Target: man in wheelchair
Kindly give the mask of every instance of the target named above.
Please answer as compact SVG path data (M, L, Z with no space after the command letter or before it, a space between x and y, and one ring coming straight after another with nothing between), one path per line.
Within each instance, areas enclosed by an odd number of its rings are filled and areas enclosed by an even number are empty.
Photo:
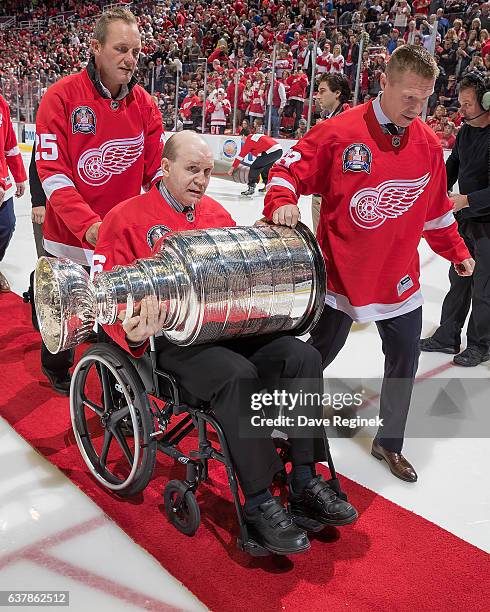
M289 486L289 504L287 509L269 492L274 475L282 470L283 465L271 437L253 438L239 435L238 423L244 408L242 382L274 377L286 379L316 379L320 385L323 379L321 357L317 350L291 335L275 336L261 336L218 343L179 347L158 336L155 340L159 368L173 374L181 387L191 395L207 402L224 432L245 500L243 512L246 525L255 541L261 546L274 553L289 554L306 551L310 546L305 530L318 531L326 525L343 525L351 523L358 517L354 507L339 496L315 469L316 463L327 459L323 436L289 439L292 468ZM147 193L122 202L106 216L100 228L94 257L95 271L110 270L116 265L130 264L136 259L152 256L153 236L172 231L235 226L233 219L219 203L205 195L214 163L212 153L202 138L193 131L185 131L173 135L165 145L162 162L163 179ZM125 318L121 324L106 327L105 331L124 349L134 357L140 357L147 349L149 338L161 331L164 319L155 299L145 299L141 304L139 314Z

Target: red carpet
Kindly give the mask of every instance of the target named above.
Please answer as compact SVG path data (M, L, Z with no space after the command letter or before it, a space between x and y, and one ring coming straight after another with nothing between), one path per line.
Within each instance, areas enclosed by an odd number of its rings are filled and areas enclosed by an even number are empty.
M285 610L378 612L433 611L469 610L473 612L489 610L490 556L442 529L345 478L342 484L361 515L354 526L323 531L313 539L310 553L290 557L251 558L235 549L237 531L234 512L222 470L212 471L210 485L201 485L199 499L202 517L201 527L192 539L182 535L168 524L163 510L162 495L164 484L171 478L184 476L183 467L163 457L159 458L155 475L143 495L129 501L122 501L102 491L89 475L76 446L70 426L68 400L54 395L42 379L39 367L39 337L31 328L28 307L16 295L4 294L0 296L0 414L34 447L56 465L139 544L147 550L212 610Z

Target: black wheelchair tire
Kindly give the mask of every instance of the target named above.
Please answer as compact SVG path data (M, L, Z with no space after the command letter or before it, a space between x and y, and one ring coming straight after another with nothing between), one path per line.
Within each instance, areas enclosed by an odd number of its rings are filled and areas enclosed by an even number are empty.
M166 513L170 523L174 525L179 532L192 537L196 532L200 524L200 510L194 494L183 481L177 480L171 480L166 486L164 490L164 504Z
M156 429L148 397L140 377L128 356L116 346L108 343L98 343L87 350L82 357L73 374L70 397L70 406L73 428L79 449L93 476L98 480L100 484L119 496L125 498L136 495L145 489L153 474L156 461L157 441L152 435ZM99 457L90 439L87 427L82 397L84 383L91 367L96 367L100 375L100 366L105 367L104 362L108 363L115 369L122 380L125 387L130 389L133 395L132 404L137 417L138 425L138 434L141 438L139 448L141 459L130 481L127 485L107 470L103 471L98 461Z

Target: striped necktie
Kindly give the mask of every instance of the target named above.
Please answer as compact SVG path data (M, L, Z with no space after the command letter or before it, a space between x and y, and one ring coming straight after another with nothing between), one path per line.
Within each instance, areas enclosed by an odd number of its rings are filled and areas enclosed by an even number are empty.
M388 133L392 135L402 135L406 129L399 127L393 123L387 123L382 126L386 131Z

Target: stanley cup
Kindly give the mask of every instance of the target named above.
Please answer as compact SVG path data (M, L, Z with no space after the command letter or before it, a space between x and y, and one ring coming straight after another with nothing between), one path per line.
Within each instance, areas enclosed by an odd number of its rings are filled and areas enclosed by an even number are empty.
M137 260L132 265L116 266L110 271L97 274L93 282L82 267L66 259L42 257L37 263L35 281L35 304L43 340L50 352L55 353L74 347L86 338L96 322L110 326L122 318L121 311L127 311L126 316L138 314L141 300L147 296L156 296L165 316L162 332L169 341L182 346L200 343L210 343L241 336L287 332L302 335L312 328L320 316L324 302L326 287L326 273L323 257L315 238L308 228L300 223L295 229L269 225L171 232L158 241L151 257ZM155 242L161 236L157 226L154 237Z

